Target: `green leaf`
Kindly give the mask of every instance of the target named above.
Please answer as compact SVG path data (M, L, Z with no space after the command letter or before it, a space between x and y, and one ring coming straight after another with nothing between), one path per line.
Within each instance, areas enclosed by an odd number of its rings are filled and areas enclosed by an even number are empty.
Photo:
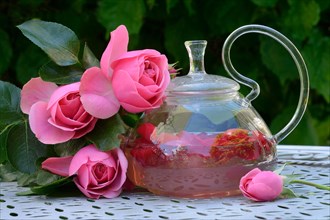
M146 3L148 7L148 9L152 9L155 5L156 4L156 0L146 0Z
M59 84L68 84L80 81L80 79L84 71L79 65L63 66L59 66L52 62L48 62L48 63L41 67L39 71L39 74L44 81L48 81L53 82Z
M286 31L286 33L290 33L295 39L302 40L306 38L310 33L312 29L318 22L320 18L320 9L318 4L313 0L306 1L296 0L288 0L290 7L288 14L284 17L283 26Z
M275 173L279 175L280 175L283 170L287 164L288 163L284 163L281 167L273 171Z
M18 176L17 182L18 186L28 186L35 185L37 176L37 172L36 172L32 174L22 173L21 172Z
M195 11L192 4L193 4L193 1L189 0L183 0L183 4L184 2L185 7L187 10L190 16L191 15L195 13Z
M85 69L87 69L94 66L98 67L100 66L100 62L99 61L95 56L92 51L91 51L87 45L87 43L85 43L83 54L82 61L82 65L83 65Z
M320 0L316 0L316 1L319 6L321 10L322 11L323 11L329 8L330 6L330 1Z
M16 65L15 64L16 76L17 80L22 84L24 84L34 77L39 77L38 72L41 66L45 64L45 63L49 61L49 58L44 54L42 50L41 49L33 45L31 45L28 47L19 54Z
M292 190L286 187L284 187L282 192L280 196L282 198L294 198L298 197Z
M141 117L141 114L137 114L131 113L124 111L123 110L120 114L120 115L122 119L125 124L132 128L135 128Z
M84 139L85 138L81 138L77 139L73 139L67 142L55 145L54 148L55 151L57 155L61 156L59 157L71 156L75 154L77 152L83 147L88 145Z
M9 35L4 31L1 28L0 30L0 58L1 56L0 63L0 76L3 75L4 71L6 71L9 66L12 55L13 54L10 41L9 39Z
M304 48L302 52L309 72L310 84L311 88L315 89L318 93L322 95L329 104L330 100L330 61L330 37L323 36L318 32L313 32L310 39L307 44Z
M322 140L324 141L319 144L320 145L330 146L330 126L329 128L330 122L330 116L327 116L324 120L320 121L316 120L314 120L314 124L316 128L318 136L320 140Z
M99 0L99 6L97 12L97 18L101 24L105 27L108 32L110 32L117 28L119 25L124 24L127 28L130 34L135 34L139 33L143 23L143 19L145 14L145 4L143 0L128 0L124 1L112 0Z
M7 140L9 129L5 129L7 130L2 130L0 134L0 164L1 164L8 160L7 157L7 150L6 146L7 144Z
M96 125L93 131L87 134L87 139L97 146L100 150L105 151L107 151L115 148L120 146L120 140L119 135L125 132L124 124L123 123L120 118L118 114L117 114L106 120L99 120Z
M252 19L254 12L256 6L249 1L243 0L234 0L236 1L228 0L223 0L217 4L213 1L205 1L203 9L200 13L202 13L206 19L206 23L213 34L219 34L230 33L237 28L248 23L252 23ZM195 25L194 21L186 28L194 29L202 25ZM193 28L190 27L194 24ZM200 19L200 17L197 18Z
M287 186L287 185L291 184L291 182L295 180L302 175L298 174L288 174L290 175L285 175L285 178L283 179L284 181L283 185Z
M0 182L9 182L17 180L17 178L19 174L19 172L18 172L8 163L4 164L0 164Z
M167 14L170 14L171 10L171 9L175 7L179 1L180 0L167 0L166 3L166 10Z
M17 26L22 32L24 36L25 36L35 44L41 48L55 63L61 66L67 66L72 65L78 62L78 58L80 43L78 38L72 30L60 24L52 22L47 22L35 19L27 21L22 24Z
M61 178L60 176L53 174L44 170L39 170L37 173L37 178L36 183L39 185L44 185L51 184L51 183L56 181Z
M6 127L24 120L24 117L20 109L20 94L21 90L19 88L12 84L7 82L1 81L0 82L0 135L6 128Z
M8 158L9 162L13 165L13 167L21 172L30 174L36 172L37 168L36 162L38 158L47 156L48 149L46 148L52 147L43 144L37 140L35 136L31 131L27 121L16 125L11 128L8 134L7 149Z
M28 191L18 193L16 194L20 196L33 195L47 195L57 190L58 188L63 186L72 182L72 181L71 177L65 177L45 185L33 187Z
M32 1L28 0L19 0L19 2L18 0L19 4L25 7L29 7L34 8L40 7L40 5L45 1L41 0L36 0Z
M277 75L280 80L281 84L284 85L287 83L287 80L291 80L298 79L299 77L298 71L296 66L292 58L287 50L285 50L283 46L276 41L268 38L262 37L261 40L260 51L262 59L262 61L268 69L272 71L275 75Z
M273 7L277 4L278 0L250 0L256 5L262 7Z

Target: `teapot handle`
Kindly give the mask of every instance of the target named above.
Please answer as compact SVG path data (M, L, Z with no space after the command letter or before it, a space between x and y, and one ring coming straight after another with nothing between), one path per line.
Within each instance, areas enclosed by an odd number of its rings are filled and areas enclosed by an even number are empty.
M233 66L230 57L230 53L231 47L234 41L239 37L247 33L258 33L266 35L274 39L284 46L290 54L294 61L298 69L299 74L300 78L300 95L297 108L293 116L287 125L274 136L274 140L278 143L283 140L286 136L290 134L297 125L301 119L305 111L308 102L309 90L309 81L307 68L305 63L300 53L291 41L283 35L277 31L273 29L266 26L253 24L240 27L231 33L226 40L223 47L222 52L222 58L224 67L229 74L233 78L237 81L253 89L246 97L246 101L250 102L256 98L259 94L260 90L259 85L254 81L240 74Z

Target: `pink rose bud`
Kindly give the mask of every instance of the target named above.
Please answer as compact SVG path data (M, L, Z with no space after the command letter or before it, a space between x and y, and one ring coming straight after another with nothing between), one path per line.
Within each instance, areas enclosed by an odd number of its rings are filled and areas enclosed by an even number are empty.
M168 65L168 68L171 78L175 78L176 75L180 73L178 72L182 69L180 68L181 69L176 69L176 66L178 62L171 64Z
M245 197L255 201L270 201L276 199L281 193L283 189L283 180L281 176L271 171L262 171L256 167L241 178L239 187L241 191Z

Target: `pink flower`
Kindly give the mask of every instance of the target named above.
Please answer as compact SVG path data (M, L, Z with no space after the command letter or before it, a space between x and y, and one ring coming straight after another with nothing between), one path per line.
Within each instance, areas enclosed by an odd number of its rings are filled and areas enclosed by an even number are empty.
M121 25L111 33L111 39L101 58L101 68L97 67L90 68L85 71L81 79L80 93L82 102L87 112L95 117L103 119L108 118L116 114L121 106L129 112L136 113L159 107L162 103L164 98L164 93L170 81L170 75L168 69L167 57L154 50L149 49L145 50L133 51L127 52L128 42L128 33L125 26Z
M281 176L273 172L269 171L262 171L256 167L241 178L239 187L245 197L255 201L270 201L276 199L281 193L283 189L283 180Z
M131 51L124 54L116 60L112 62L111 66L113 70L112 83L114 92L120 103L125 110L132 113L136 113L141 112L159 107L163 102L166 89L170 81L170 75L168 69L168 62L166 56L154 50L147 49L145 50Z
M118 196L122 191L123 186L126 180L126 175L128 164L127 160L123 152L120 148L116 148L110 151L102 152L93 145L89 145L79 150L74 156L56 158L56 157L46 159L42 164L42 168L47 170L55 174L63 176L70 176L75 175L73 180L76 185L84 195L90 198L97 199L101 196L108 198L113 198Z
M87 112L88 112L95 117L103 119L108 118L116 114L120 108L120 104L118 100L114 94L111 81L112 77L113 70L110 66L113 60L117 59L118 57L127 52L128 42L128 34L127 30L125 26L121 25L115 30L111 34L111 39L108 45L101 58L101 63L100 61L101 68L97 67L92 67L86 70L83 75L81 79L80 91L81 95L81 100Z
M86 112L80 100L79 88L80 82L58 87L55 83L46 82L39 78L33 78L23 86L21 93L21 108L24 113L29 114L29 122L32 131L41 142L47 144L53 144L65 142L71 139L79 138L91 131L94 127L97 119Z

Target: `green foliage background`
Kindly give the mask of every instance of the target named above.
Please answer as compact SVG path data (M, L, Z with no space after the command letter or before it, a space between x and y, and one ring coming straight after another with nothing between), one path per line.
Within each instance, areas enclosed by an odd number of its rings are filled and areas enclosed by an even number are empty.
M208 41L205 60L206 70L209 74L217 74L229 77L221 64L221 50L226 37L234 30L240 26L254 23L266 25L279 31L288 37L297 47L301 52L306 62L310 75L311 91L308 108L304 117L298 127L280 144L325 145L330 145L330 91L330 0L97 0L93 1L85 0L58 0L54 1L46 0L13 0L0 2L0 76L2 80L12 83L20 87L32 77L37 76L40 67L50 59L40 49L25 38L16 26L28 20L34 18L61 23L74 31L82 41L86 42L99 59L109 40L109 32L121 24L125 24L130 34L129 50L138 49L153 48L167 55L171 64L179 60L179 65L182 69L181 74L186 74L188 70L188 56L183 44L187 40L204 39ZM274 41L264 36L251 34L245 35L235 42L232 51L232 57L234 65L239 72L257 81L261 88L261 95L252 103L267 123L274 134L282 128L290 119L294 112L298 101L299 87L299 77L294 62L284 48ZM241 92L246 95L250 90L242 85Z

